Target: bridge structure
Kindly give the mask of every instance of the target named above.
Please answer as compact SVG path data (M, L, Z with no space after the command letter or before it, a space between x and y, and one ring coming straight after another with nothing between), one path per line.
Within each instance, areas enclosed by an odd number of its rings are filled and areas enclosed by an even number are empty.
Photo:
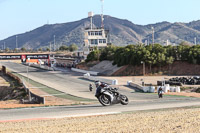
M10 60L23 63L29 62L30 63L34 63L41 64L40 60L41 61L44 62L50 66L54 64L60 66L67 67L71 67L80 62L81 62L82 58L80 57L74 57L71 55L59 55L47 53L0 53L0 60L4 61L6 60Z
M49 60L50 58L50 54L46 53L4 53L0 54L0 60L22 60L20 61L24 62L28 59L44 59Z

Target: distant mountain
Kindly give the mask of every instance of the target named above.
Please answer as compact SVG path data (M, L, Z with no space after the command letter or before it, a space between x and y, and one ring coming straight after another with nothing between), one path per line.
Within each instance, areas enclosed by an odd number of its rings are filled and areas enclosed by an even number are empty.
M191 43L194 43L194 38L197 37L197 43L200 43L200 28L200 21L195 21L188 23L175 23L163 22L154 24L144 25L137 25L127 20L115 18L110 16L104 15L104 22L105 28L109 30L109 34L110 42L116 45L121 46L132 44L143 43L146 41L152 43L152 27L154 27L155 39L155 43L166 44L167 39L170 43L174 43L178 44L184 41ZM31 31L22 34L18 34L17 36L18 47L22 47L35 49L40 48L46 47L50 45L50 41L53 45L54 41L54 34L55 38L56 44L63 45L69 45L73 43L78 44L76 45L82 46L84 42L84 29L90 26L90 18L85 18L78 21L66 23L58 24L45 25ZM13 49L16 47L16 35L0 41L0 46L6 41L6 47ZM100 15L95 15L93 19L94 24L96 27L100 27L101 23L100 19Z

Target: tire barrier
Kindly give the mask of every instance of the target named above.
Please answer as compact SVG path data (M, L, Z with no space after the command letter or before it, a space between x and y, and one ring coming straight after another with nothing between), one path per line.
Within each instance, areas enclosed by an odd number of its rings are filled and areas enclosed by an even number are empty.
M168 84L172 86L174 85L175 86L180 86L184 85L180 82L174 81L164 81L165 84ZM157 86L162 86L163 85L163 81L157 81Z
M192 85L200 85L200 77L199 76L195 76L193 77L178 77L169 79L169 81L174 82L178 82L183 84Z
M193 77L180 77L172 78L168 80L164 81L166 85L167 84L179 86L181 86L185 84L188 85L200 85L200 77L199 76L195 76ZM162 85L163 81L157 81L157 85Z

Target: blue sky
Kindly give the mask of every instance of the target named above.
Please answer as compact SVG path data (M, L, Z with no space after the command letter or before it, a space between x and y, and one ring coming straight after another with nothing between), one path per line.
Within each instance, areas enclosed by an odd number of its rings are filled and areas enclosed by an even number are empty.
M4 39L10 36L26 32L34 29L48 23L50 24L61 23L69 22L79 20L86 17L88 12L92 11L96 14L101 14L101 4L100 0L0 0L0 40ZM195 20L200 20L200 0L136 0L104 0L104 14L123 19L129 20L136 24L140 24L142 25L165 21L172 22L189 22Z

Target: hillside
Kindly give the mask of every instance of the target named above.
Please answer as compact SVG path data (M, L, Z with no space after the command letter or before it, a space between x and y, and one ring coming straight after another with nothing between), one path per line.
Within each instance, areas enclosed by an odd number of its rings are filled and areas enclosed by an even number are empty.
M166 44L166 40L169 40L170 43L181 43L182 41L186 41L194 44L194 38L197 37L197 43L200 43L200 41L198 41L198 37L200 37L200 21L195 21L188 23L175 23L163 22L154 24L144 25L137 25L129 21L124 19L120 19L113 17L104 15L104 19L105 18L104 22L105 28L110 30L109 38L110 42L114 44L119 46L123 46L129 44L134 44L147 41L152 42L152 31L151 27L153 26L155 31L155 43ZM44 25L31 31L17 35L18 37L18 46L23 47L37 49L35 48L45 47L50 45L50 43L54 44L54 34L55 36L56 44L61 45L69 45L73 43L78 44L76 45L82 46L84 41L84 29L89 27L90 22L90 18L85 18L78 21L72 22L67 23L57 24ZM16 35L12 36L0 41L0 44L6 43L6 47L10 48L12 49L16 47ZM99 27L101 22L100 19L100 15L94 15L93 21L95 26Z

